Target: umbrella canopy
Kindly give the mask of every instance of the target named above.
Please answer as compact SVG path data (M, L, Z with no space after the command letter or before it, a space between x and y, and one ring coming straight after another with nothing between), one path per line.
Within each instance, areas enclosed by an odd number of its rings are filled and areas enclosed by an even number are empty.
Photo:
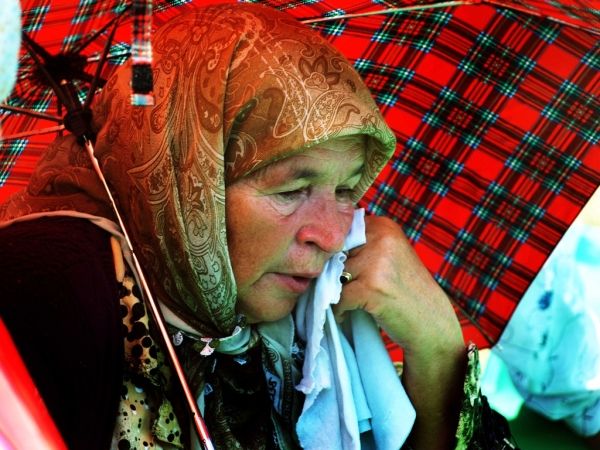
M264 0L265 4L281 9L310 24L348 56L366 82L398 140L396 155L361 202L370 212L395 218L402 226L421 258L455 303L467 338L484 347L495 343L517 303L552 249L600 182L600 99L600 11L584 1L477 1L389 1L281 2ZM122 0L22 0L24 32L45 50L59 75L71 78L82 103L90 90L100 87L112 69L129 57L131 36L128 2ZM25 184L33 165L60 123L64 111L24 50L17 87L7 102L10 108L0 111L5 140L0 148L0 200ZM156 27L194 2L190 0L156 0L153 22ZM19 113L20 107L50 115L36 117ZM106 46L112 26L119 21L112 43ZM97 67L106 47L108 58L103 67ZM45 132L28 138L22 135L34 130ZM91 76L98 71L101 80L93 85Z

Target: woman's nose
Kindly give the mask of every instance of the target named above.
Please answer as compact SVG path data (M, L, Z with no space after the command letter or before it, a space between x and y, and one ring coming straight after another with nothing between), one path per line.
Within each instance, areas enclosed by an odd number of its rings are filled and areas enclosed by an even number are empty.
M306 221L300 228L297 234L298 243L315 245L321 250L328 253L334 253L342 250L345 238L349 231L352 221L353 213L352 208L345 208L342 212L334 200L333 204L327 202L320 207L307 214Z

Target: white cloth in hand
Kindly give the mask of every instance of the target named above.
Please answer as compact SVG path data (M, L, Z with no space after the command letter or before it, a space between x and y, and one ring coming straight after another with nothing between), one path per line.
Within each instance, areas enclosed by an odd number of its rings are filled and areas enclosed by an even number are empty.
M340 450L376 448L380 450L398 450L405 441L413 425L416 413L408 398L382 341L378 327L370 315L360 310L350 312L343 325L339 326L335 321L330 305L339 302L342 287L339 279L347 256L342 251L332 257L325 265L323 272L309 291L302 296L296 308L295 317L297 333L306 343L303 377L297 388L306 395L302 413L297 423L296 430L303 449L317 449ZM356 210L351 229L346 239L344 251L366 243L364 216L364 210Z

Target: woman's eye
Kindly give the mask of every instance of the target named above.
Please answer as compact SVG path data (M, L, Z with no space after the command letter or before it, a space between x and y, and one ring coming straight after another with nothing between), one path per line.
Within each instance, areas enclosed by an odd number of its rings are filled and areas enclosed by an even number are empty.
M299 188L301 189L296 189L277 193L276 196L281 199L287 201L293 201L298 199L306 194L307 194L308 190L307 188Z
M345 188L338 188L336 191L336 195L339 199L346 200L353 200L354 190L355 189L343 187Z

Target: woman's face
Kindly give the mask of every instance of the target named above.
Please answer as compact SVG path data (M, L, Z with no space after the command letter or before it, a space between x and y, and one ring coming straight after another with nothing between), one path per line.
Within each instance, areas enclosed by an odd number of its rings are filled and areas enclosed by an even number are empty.
M238 291L238 311L246 316L249 322L276 321L292 311L299 297L309 286L310 282L320 274L327 259L334 253L340 251L353 219L352 193L362 174L365 156L364 137L348 137L328 141L302 153L270 164L259 170L234 182L226 188L227 231L229 251Z

